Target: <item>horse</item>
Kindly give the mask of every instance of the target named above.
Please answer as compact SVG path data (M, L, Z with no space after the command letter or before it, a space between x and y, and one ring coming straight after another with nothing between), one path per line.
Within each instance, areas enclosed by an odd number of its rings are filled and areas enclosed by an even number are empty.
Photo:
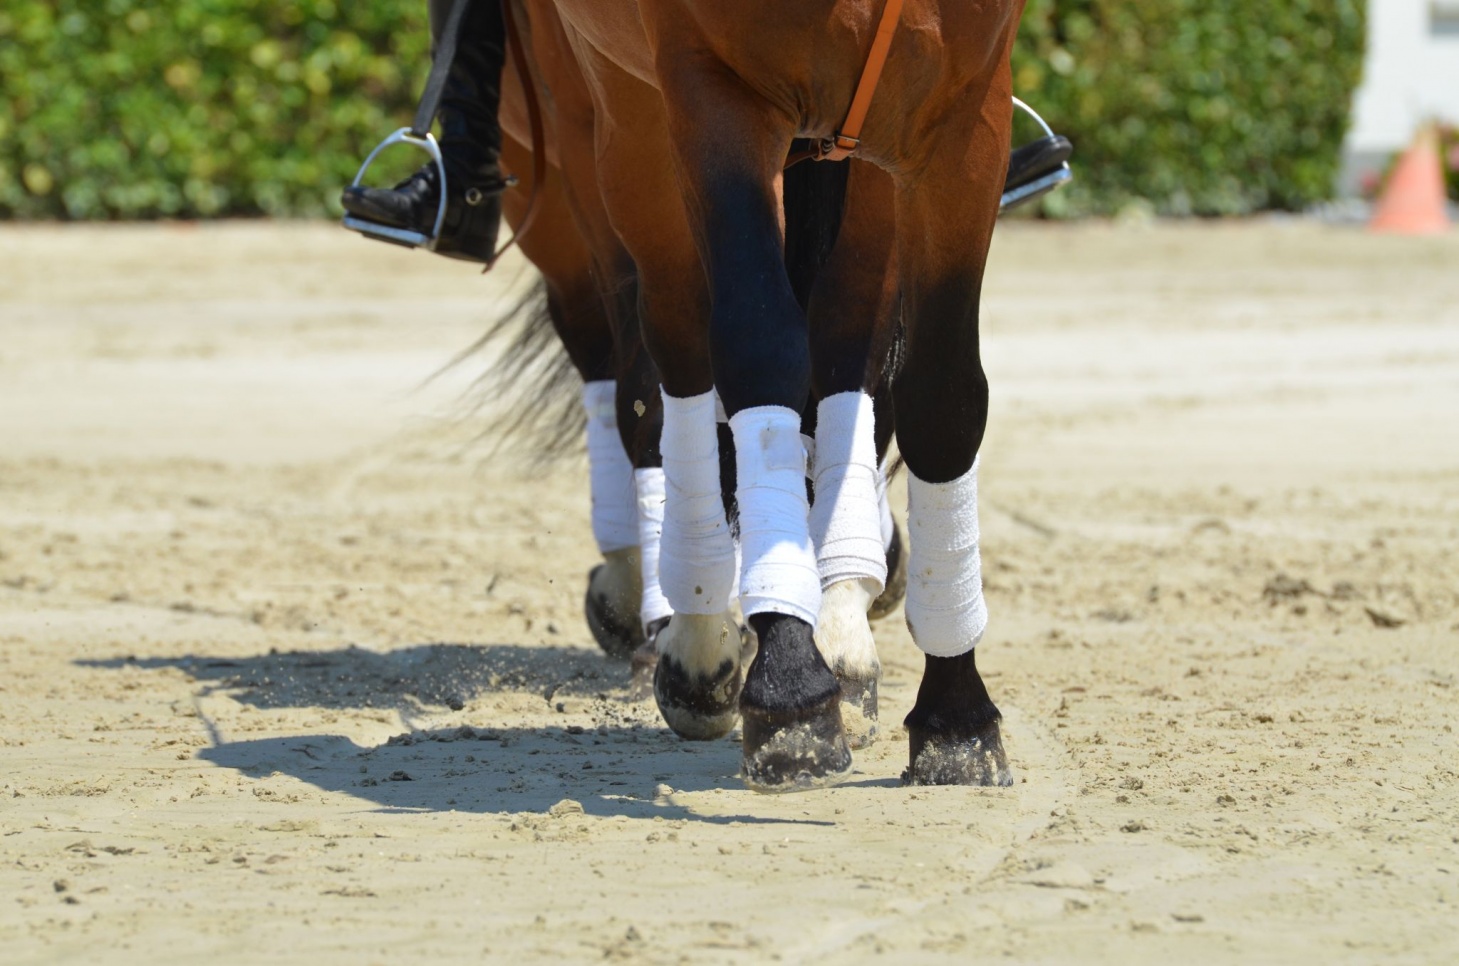
M621 296L636 284L631 276L604 279L595 269L589 248L573 217L559 165L541 165L542 183L536 186L531 145L508 135L503 142L503 167L517 178L516 190L504 196L504 217L528 259L541 275L541 284L519 303L509 308L484 336L451 361L456 366L490 344L506 343L495 362L476 381L493 402L513 400L517 416L506 429L533 436L539 455L556 456L586 432L595 543L605 559L591 570L584 598L585 620L597 643L609 657L634 660L633 697L650 696L657 654L651 630L661 629L672 612L657 586L657 552L662 521L662 483L657 483L657 377L637 335L635 305ZM897 609L906 586L903 541L882 484L878 499L890 580L868 609L868 620L878 621ZM876 736L875 675L871 676L860 694L846 696L860 726L851 732L852 747L870 743ZM647 412L623 423L635 427L631 434L618 434L617 389L628 385L636 400L648 398ZM733 507L734 473L732 449L723 454L721 478L727 510ZM504 100L514 111L525 111L524 91L509 83ZM582 411L566 398L574 373L582 384ZM636 482L631 454L647 471ZM890 433L879 438L879 457L885 455ZM521 232L534 206L531 231ZM633 382L618 379L623 373L637 375ZM640 482L648 499L637 499Z
M904 611L926 665L908 719L910 783L1009 784L998 712L976 668L975 649L986 626L977 537L977 456L986 424L988 389L978 356L978 296L1007 163L1012 106L1009 51L1022 6L1015 0L971 6L944 0L911 0L895 20L884 71L859 138L834 138L881 20L878 0L829 0L774 6L758 0L729 7L700 0L510 0L546 93L566 195L600 278L632 277L640 339L663 390L659 456L667 486L659 573L673 616L660 634L654 691L671 727L687 737L716 737L742 719L742 775L752 789L783 792L838 781L851 767L840 697L876 666L864 605L886 579L876 509L876 414L870 396L887 381L898 445L909 475L909 581ZM716 402L728 415L737 467L741 603L759 643L741 684L739 641L726 614L736 557L720 495ZM798 212L783 167L797 137L853 152L860 163L806 174L801 197L820 200ZM629 368L616 393L620 432L631 437L651 418ZM803 301L797 298L798 258L822 258ZM801 439L802 417L813 392L817 398L813 457ZM503 128L522 141L521 120L504 104ZM619 357L634 340L620 326L613 342ZM815 483L815 503L806 500L807 468ZM896 354L895 379L882 379Z

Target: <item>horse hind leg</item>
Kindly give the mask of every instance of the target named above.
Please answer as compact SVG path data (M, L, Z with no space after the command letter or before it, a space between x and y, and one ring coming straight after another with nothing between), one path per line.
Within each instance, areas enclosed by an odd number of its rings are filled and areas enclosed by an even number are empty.
M610 657L626 659L644 640L638 617L643 590L639 559L638 505L635 496L634 469L621 442L616 409L615 348L614 326L594 273L592 253L571 207L566 179L557 167L548 166L540 190L537 223L520 241L524 253L542 274L547 291L547 315L565 353L583 382L581 401L586 423L593 534L604 561L591 569L584 597L584 618L595 640ZM504 216L514 231L521 227L527 208L526 198L534 191L530 150L511 136L503 141L502 162L523 181L503 198ZM518 339L509 351L507 372L530 372L530 354L540 343L529 337ZM520 92L508 88L509 102Z
M809 395L810 365L806 318L791 287L782 246L778 178L795 123L777 113L727 73L687 62L661 66L661 88L668 111L679 178L693 222L693 238L712 287L708 334L712 350L713 379L728 414L734 441L742 560L739 600L760 645L747 671L739 704L743 724L742 775L748 787L761 791L790 791L838 781L850 771L851 757L840 713L840 684L814 644L814 629L821 606L821 582L810 532L805 480L808 457L801 436L801 415Z
M662 523L645 514L645 526L660 528L658 579L672 615L654 637L657 660L650 654L635 664L653 668L653 692L666 722L683 738L705 740L727 735L737 719L741 679L740 634L727 609L734 576L734 547L722 502L713 384L705 325L709 297L674 174L663 160L670 154L662 99L656 90L587 48L580 53L595 82L595 169L606 212L637 268L637 317L642 327L642 341L661 377L662 431L656 443L663 476L640 473L640 500L655 500L654 482L662 482L662 503L645 509L662 511ZM620 421L626 411L648 412L653 402L620 394Z

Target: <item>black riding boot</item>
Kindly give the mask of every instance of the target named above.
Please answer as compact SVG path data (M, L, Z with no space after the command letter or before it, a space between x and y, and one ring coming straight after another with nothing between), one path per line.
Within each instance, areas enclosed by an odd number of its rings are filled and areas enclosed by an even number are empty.
M471 0L463 16L455 57L451 63L438 111L441 128L440 144L447 181L447 202L443 225L434 250L439 254L487 263L494 254L501 213L500 195L506 186L499 164L502 136L497 116L505 51L505 30L499 0ZM440 185L436 165L428 164L392 188L346 187L340 200L347 211L361 219L430 234L437 218ZM452 0L429 0L433 43L438 41L452 6Z

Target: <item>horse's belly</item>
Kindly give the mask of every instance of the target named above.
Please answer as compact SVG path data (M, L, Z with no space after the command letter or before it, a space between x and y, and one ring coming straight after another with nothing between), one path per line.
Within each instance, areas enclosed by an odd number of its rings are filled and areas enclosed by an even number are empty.
M656 87L657 83L652 56L643 27L637 0L555 0L559 15L566 26L607 59L644 82Z

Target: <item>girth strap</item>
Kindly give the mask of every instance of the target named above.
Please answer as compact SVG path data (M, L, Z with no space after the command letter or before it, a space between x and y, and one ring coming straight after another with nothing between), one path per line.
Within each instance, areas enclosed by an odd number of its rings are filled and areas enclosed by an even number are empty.
M886 0L877 30L850 107L844 121L834 136L815 141L810 148L789 155L785 165L786 169L806 159L838 161L848 159L859 149L861 131L886 62L899 19L904 0Z

